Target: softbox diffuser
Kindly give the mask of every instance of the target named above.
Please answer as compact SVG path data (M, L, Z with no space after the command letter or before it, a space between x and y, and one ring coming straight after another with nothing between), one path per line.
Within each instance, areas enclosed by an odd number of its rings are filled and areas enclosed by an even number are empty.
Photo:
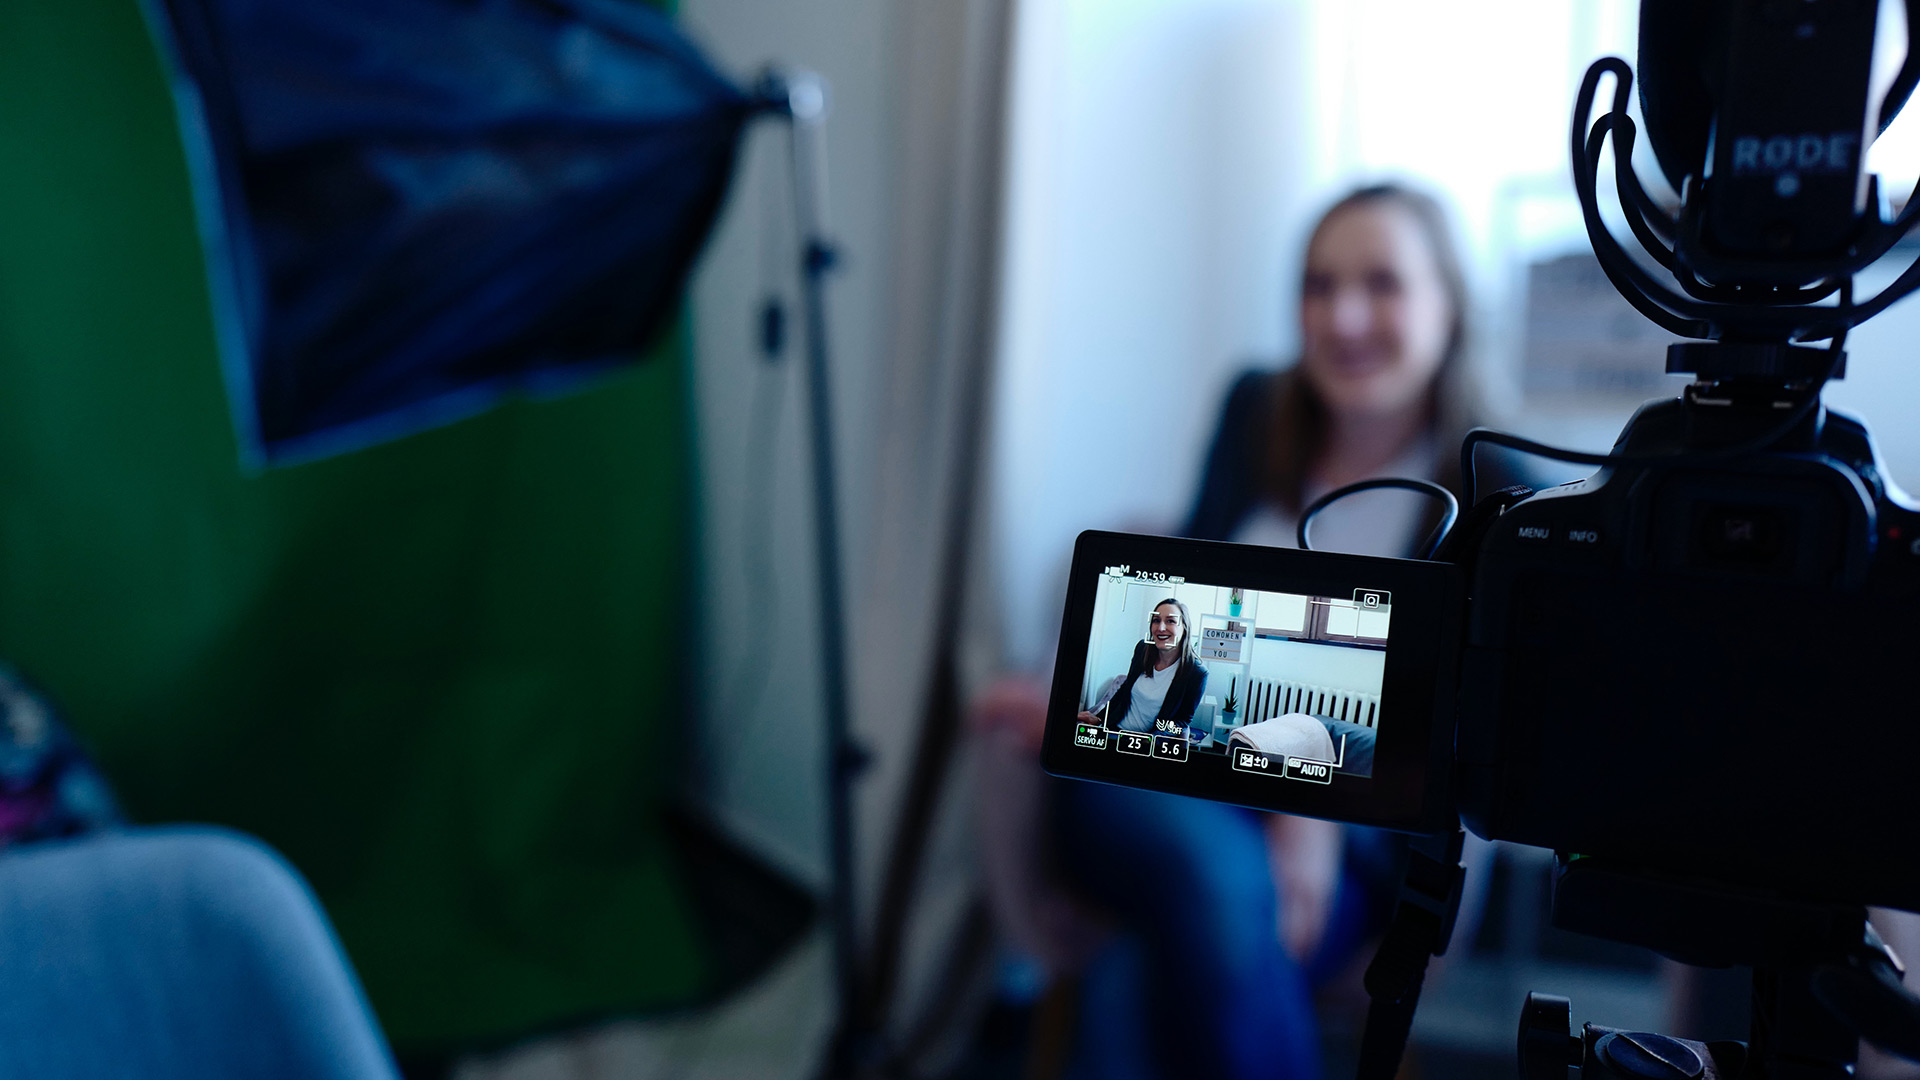
M618 0L153 0L150 16L169 56L207 255L221 349L243 459L253 465L291 463L359 447L482 411L506 394L560 392L611 366L633 361L676 308L684 276L711 228L751 100L718 75L658 12Z

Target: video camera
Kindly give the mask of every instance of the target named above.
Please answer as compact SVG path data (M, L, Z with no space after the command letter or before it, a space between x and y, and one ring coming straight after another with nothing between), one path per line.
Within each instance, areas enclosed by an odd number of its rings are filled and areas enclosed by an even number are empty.
M1911 783L1920 750L1920 510L1886 476L1864 423L1822 407L1823 384L1844 374L1846 332L1920 285L1920 261L1872 298L1855 302L1852 277L1890 251L1920 213L1920 198L1889 214L1864 153L1920 81L1920 48L1889 73L1872 70L1883 5L1861 0L1644 0L1640 25L1641 105L1653 151L1680 200L1672 211L1647 194L1632 169L1631 70L1617 58L1594 63L1575 102L1571 143L1576 188L1601 268L1636 309L1683 340L1668 349L1667 371L1695 376L1680 398L1643 405L1606 455L1566 451L1480 429L1461 448L1469 508L1456 519L1450 493L1420 481L1371 481L1333 492L1301 515L1301 552L1101 532L1082 534L1075 552L1042 759L1054 773L1430 835L1400 906L1426 919L1425 952L1443 951L1458 895L1458 830L1561 852L1555 923L1651 948L1689 963L1757 966L1754 1046L1608 1040L1610 1028L1554 1035L1566 1003L1536 995L1522 1024L1522 1075L1653 1076L1851 1076L1855 1031L1902 1055L1920 1058L1920 1001L1900 989L1897 963L1864 923L1864 904L1920 910L1920 812ZM1312 518L1333 500L1380 485L1428 490L1450 506L1423 559L1386 559L1305 551ZM1211 700L1180 721L1141 725L1139 710L1115 709L1146 621L1170 602L1188 614ZM1476 451L1483 443L1597 468L1590 477L1544 491L1508 488L1472 499ZM1421 970L1394 931L1368 989L1410 1018ZM1619 210L1643 253L1628 254L1601 217L1600 153L1611 138ZM1598 87L1611 76L1612 100L1594 116ZM1909 27L1920 28L1920 0L1903 0Z

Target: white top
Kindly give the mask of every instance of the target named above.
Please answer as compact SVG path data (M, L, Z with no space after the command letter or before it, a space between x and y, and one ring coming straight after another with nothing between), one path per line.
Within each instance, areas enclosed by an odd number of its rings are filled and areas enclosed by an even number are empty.
M1433 498L1410 491L1391 489L1354 494L1324 509L1314 520L1311 537L1315 550L1395 557L1405 557L1420 537L1413 535L1433 509ZM1229 539L1236 543L1292 548L1297 546L1297 517L1263 501L1241 524ZM1434 442L1427 436L1373 475L1380 477L1432 478L1436 461ZM1308 485L1302 492L1303 508L1332 489L1317 483Z
M1157 671L1150 670L1135 681L1132 691L1130 710L1119 726L1120 730L1141 732L1152 730L1156 719L1179 667L1177 662L1164 669Z

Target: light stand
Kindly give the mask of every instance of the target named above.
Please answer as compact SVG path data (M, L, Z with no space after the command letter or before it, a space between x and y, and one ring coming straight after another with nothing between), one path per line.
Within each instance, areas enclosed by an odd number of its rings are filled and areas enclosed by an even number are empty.
M758 81L757 96L770 109L790 119L796 220L801 252L800 270L809 404L819 611L819 639L825 716L827 819L830 879L827 912L833 947L835 1025L820 1075L831 1078L852 1077L860 1054L856 1017L861 1000L855 894L852 788L868 756L851 735L843 582L840 556L831 386L824 286L837 254L824 233L826 91L822 80L810 73L769 71Z

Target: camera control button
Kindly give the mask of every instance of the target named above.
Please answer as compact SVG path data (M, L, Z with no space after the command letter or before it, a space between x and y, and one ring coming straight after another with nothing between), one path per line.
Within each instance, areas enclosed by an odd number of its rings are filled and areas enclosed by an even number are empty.
M1288 756L1286 760L1286 776L1291 779L1329 785L1332 781L1333 765L1328 762Z
M1515 534L1517 539L1523 543L1533 545L1548 543L1554 539L1555 531L1551 525L1544 523L1528 523L1517 526Z
M1152 753L1155 758L1161 760L1183 762L1188 759L1188 743L1185 735L1154 735Z
M1141 756L1151 756L1153 752L1153 736L1140 732L1120 731L1115 734L1114 746L1120 753Z
M1234 770L1276 777L1285 775L1284 762L1273 758L1244 746L1233 746L1230 752L1231 763Z
M1603 543L1604 534L1598 527L1591 525L1577 525L1565 529L1560 538L1567 546L1579 549L1598 549Z

